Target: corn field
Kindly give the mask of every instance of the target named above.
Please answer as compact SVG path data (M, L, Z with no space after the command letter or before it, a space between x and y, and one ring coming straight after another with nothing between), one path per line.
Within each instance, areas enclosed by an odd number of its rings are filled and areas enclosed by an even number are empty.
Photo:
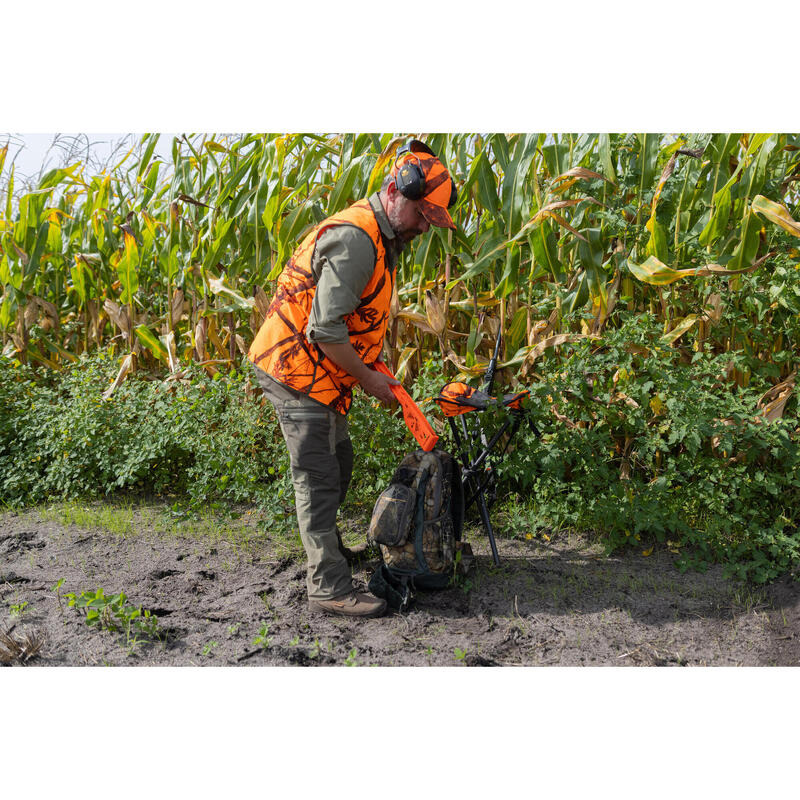
M794 270L800 265L798 207L800 134L647 134L416 134L437 152L454 176L460 196L452 214L458 230L431 229L405 253L398 269L386 355L398 376L409 382L432 352L440 355L450 376L481 374L499 328L503 335L503 365L506 382L526 381L542 359L558 359L565 345L588 338L601 348L604 332L626 312L650 314L663 328L663 346L680 350L688 360L698 348L749 355L747 365L732 358L726 381L746 387L753 369L763 369L773 388L764 401L765 413L780 416L794 385L798 303L773 289L777 270ZM86 352L111 346L120 359L119 373L107 396L135 370L178 373L193 360L211 374L237 366L261 323L282 265L310 226L380 187L404 134L301 134L193 135L173 139L170 162L154 157L159 134L148 134L111 169L92 175L80 161L49 171L29 192L14 192L14 169L5 164L9 146L0 146L0 330L5 357L57 371ZM751 276L760 280L769 301L750 302ZM735 310L736 325L720 324Z

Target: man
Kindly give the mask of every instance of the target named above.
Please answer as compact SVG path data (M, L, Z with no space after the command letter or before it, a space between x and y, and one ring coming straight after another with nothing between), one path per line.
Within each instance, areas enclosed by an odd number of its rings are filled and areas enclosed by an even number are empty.
M424 143L414 140L399 149L389 177L377 193L324 220L307 235L285 265L264 322L248 352L263 390L275 407L289 452L300 535L308 558L307 591L311 610L357 617L381 616L386 610L385 600L354 590L349 560L354 554L343 546L336 524L337 511L344 500L352 473L353 455L346 416L350 406L352 387L357 384L385 404L393 400L390 385L398 383L370 367L380 357L387 325L398 256L407 243L433 226L456 228L447 210L457 197L451 176L433 152Z

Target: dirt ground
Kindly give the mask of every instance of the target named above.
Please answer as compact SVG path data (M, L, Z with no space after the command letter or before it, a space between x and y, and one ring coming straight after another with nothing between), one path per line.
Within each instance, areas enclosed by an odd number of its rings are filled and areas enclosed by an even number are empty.
M476 666L667 666L800 665L800 584L787 578L767 587L749 587L723 579L721 569L680 574L669 551L607 557L587 536L560 533L549 541L499 538L500 567L493 566L486 538L477 527L465 532L477 558L470 574L450 590L419 594L414 608L406 614L361 621L314 614L306 608L304 559L258 530L254 516L250 536L163 534L151 513L134 512L132 529L122 534L87 523L68 522L36 510L0 512L0 635L0 659L15 642L24 649L12 662L18 665L39 640L41 649L24 663L30 666L126 665L197 666L337 665ZM100 589L108 595L124 590L129 604L150 610L158 619L157 637L133 636L88 626L81 612L69 606L63 595ZM375 562L365 562L354 577L366 583ZM345 541L355 542L357 525L351 524Z

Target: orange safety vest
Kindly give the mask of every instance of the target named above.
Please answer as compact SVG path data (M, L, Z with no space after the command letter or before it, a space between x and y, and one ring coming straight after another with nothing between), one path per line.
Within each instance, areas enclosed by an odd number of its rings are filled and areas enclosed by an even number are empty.
M276 291L261 327L249 350L248 357L258 367L286 386L303 393L342 414L346 414L351 404L351 391L357 380L324 355L318 346L308 341L305 333L316 288L311 266L318 236L331 226L350 224L366 231L376 248L376 263L373 273L362 294L358 307L344 319L349 332L350 343L365 364L373 364L380 355L387 326L394 276L386 263L386 255L378 222L367 200L363 199L323 221L308 234L289 259L278 277Z

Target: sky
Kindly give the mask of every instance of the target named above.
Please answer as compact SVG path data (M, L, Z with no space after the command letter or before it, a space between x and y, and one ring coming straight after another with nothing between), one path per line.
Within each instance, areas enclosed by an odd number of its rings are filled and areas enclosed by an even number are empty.
M87 146L91 148L91 158L98 163L107 163L116 151L120 159L135 141L138 135L125 133L13 133L0 132L0 148L8 142L9 148L3 175L8 176L12 160L15 167L15 181L19 184L22 179L33 179L41 173L61 165L63 157L74 147L75 153L82 161L86 161ZM170 161L172 134L162 135L157 144L155 153Z

